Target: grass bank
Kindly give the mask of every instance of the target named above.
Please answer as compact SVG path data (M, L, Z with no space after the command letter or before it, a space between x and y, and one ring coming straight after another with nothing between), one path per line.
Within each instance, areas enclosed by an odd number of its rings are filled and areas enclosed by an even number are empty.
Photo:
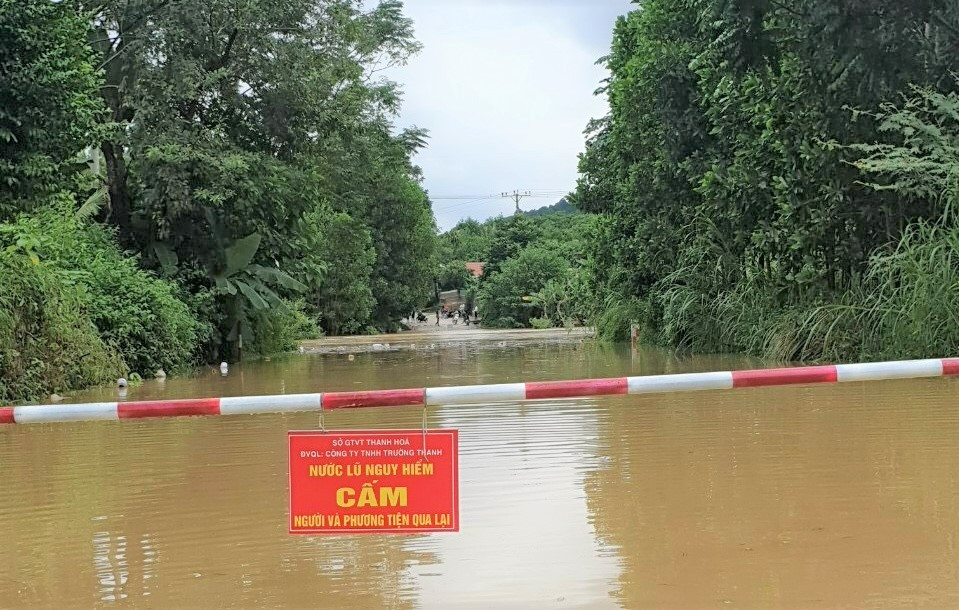
M865 273L857 281L831 294L821 294L789 301L783 289L758 282L738 284L723 292L705 293L678 279L683 274L674 274L642 298L608 300L596 320L598 334L606 340L626 340L631 322L640 325L642 341L694 352L742 352L782 361L846 361L951 356L959 350L959 228L959 224L948 215L938 222L919 221L907 226L896 246L876 252L869 258Z

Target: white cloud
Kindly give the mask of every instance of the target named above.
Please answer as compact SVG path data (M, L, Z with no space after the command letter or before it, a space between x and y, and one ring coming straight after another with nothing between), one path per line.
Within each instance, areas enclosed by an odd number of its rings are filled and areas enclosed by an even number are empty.
M583 130L588 120L606 113L606 101L591 94L607 74L595 61L607 51L615 16L629 9L626 0L595 0L571 1L409 0L404 11L415 21L416 35L425 48L409 65L392 71L389 77L399 82L404 90L404 104L398 126L418 125L431 131L430 146L415 158L424 171L426 186L432 196L485 195L514 189L571 190L575 185L577 156L583 147ZM504 199L465 204L464 200L435 200L434 207L440 228L446 230L462 217L484 218L513 211L513 202ZM529 199L522 203L526 208L552 204L556 199Z

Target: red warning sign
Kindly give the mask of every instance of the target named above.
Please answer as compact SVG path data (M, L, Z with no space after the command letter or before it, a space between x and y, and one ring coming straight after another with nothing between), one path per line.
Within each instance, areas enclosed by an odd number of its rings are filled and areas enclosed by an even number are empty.
M458 436L455 430L405 430L378 430L374 431L289 431L290 522L289 532L293 534L417 533L427 532L458 531Z

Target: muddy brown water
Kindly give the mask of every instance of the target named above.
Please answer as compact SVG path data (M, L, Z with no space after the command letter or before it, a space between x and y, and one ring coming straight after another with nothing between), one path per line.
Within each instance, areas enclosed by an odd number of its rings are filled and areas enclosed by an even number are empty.
M430 408L428 425L460 429L461 532L451 535L304 537L287 535L287 430L317 428L313 414L271 415L0 427L0 607L350 608L959 608L959 382L933 379L470 406ZM233 367L226 378L214 372L131 388L128 399L264 394L540 380L741 368L756 364L735 358L701 357L678 359L661 352L580 343L579 338L524 342L492 336L464 342L369 353L300 355ZM389 408L327 414L326 428L420 427L421 409ZM115 400L116 390L108 388L72 395L74 401Z

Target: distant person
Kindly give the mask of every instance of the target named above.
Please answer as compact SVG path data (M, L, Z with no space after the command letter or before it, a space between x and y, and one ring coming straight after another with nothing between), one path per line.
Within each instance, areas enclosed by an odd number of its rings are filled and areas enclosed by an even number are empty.
M438 326L440 325L440 312L439 308L437 308L436 313L436 321L435 325Z

